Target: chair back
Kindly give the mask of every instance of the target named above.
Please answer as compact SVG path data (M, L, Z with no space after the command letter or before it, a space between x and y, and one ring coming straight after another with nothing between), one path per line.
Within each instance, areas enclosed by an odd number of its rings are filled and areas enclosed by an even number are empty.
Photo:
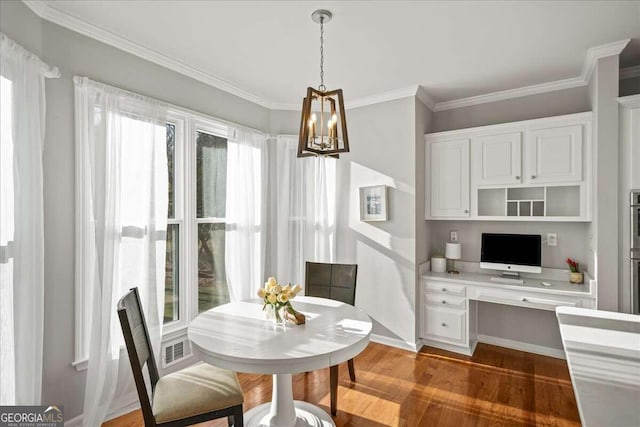
M357 264L346 264L324 263L306 262L305 283L306 295L311 296L327 298L343 302L347 304L354 305L355 301L357 270Z
M140 302L139 294L137 288L132 288L129 292L120 299L117 305L117 310L130 362L138 393L145 422L147 426L155 425L155 419L153 415L151 401L146 388L143 373L143 368L146 363L151 381L152 394L155 389L156 384L159 378L157 367L155 360L143 311Z

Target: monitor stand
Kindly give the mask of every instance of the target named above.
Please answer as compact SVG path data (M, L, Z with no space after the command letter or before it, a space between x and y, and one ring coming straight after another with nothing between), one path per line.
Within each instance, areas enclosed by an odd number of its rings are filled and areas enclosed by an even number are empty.
M524 279L521 279L518 272L504 272L498 277L491 277L489 280L501 283L512 284L524 284Z

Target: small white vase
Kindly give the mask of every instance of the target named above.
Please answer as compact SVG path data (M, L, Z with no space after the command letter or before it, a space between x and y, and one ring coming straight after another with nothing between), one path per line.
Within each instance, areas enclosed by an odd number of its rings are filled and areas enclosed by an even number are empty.
M432 257L431 260L431 271L433 272L442 273L446 272L446 258L442 257Z

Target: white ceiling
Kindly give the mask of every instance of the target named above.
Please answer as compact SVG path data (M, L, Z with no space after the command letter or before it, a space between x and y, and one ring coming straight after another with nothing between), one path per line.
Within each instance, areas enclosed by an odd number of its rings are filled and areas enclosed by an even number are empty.
M445 101L576 77L580 75L588 48L628 38L640 38L640 1L496 2L462 1L376 1L117 1L94 0L86 1L57 0L46 2L48 6L131 41L272 103L299 105L307 86L319 85L319 26L309 17L315 9L325 8L334 12L333 20L325 26L325 82L328 89L343 88L347 100L360 98L417 85L423 86L435 101Z

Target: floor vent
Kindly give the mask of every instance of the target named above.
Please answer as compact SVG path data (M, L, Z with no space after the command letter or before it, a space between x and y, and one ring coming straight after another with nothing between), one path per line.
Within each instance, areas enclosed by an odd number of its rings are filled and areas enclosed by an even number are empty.
M163 346L163 367L168 367L189 355L189 346L187 340L179 340L181 341L170 342Z

